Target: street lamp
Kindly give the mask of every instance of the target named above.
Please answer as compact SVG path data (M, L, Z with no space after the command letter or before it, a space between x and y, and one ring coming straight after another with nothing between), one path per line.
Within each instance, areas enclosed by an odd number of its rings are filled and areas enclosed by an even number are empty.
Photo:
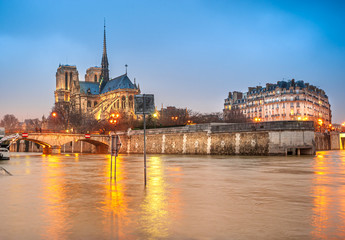
M318 119L318 123L320 130L320 132L322 132L322 128L321 130L323 124L323 120L322 119Z
M52 114L51 114L54 120L55 129L54 127L53 132L55 130L56 133L56 121L57 113L56 112L52 112Z
M118 123L118 119L120 116L120 114L118 113L112 113L110 116L110 118L108 120L109 123L113 125L115 125L115 128L117 123Z

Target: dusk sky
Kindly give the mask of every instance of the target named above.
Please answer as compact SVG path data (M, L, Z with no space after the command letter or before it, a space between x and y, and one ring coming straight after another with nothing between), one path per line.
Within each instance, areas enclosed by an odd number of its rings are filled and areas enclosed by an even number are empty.
M14 114L21 121L27 118L40 118L49 114L54 103L55 75L59 64L76 65L79 73L79 80L83 81L87 67L100 66L101 62L103 38L103 22L106 17L107 45L111 79L126 72L124 65L128 63L128 76L139 83L142 93L151 93L155 95L156 107L176 106L202 112L221 112L229 91L247 91L247 87L291 79L302 80L325 90L332 107L333 123L345 122L345 1L249 1L183 0L74 1L0 0L0 64L1 102L0 119L6 114Z

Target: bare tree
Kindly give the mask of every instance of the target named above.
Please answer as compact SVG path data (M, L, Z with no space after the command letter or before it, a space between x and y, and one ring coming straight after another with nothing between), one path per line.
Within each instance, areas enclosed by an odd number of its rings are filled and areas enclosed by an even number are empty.
M198 124L203 123L216 123L223 122L222 115L222 114L218 112L210 113L203 113L195 112L191 111L189 114L189 120L193 122L194 123Z
M236 109L235 110L231 109L231 110L224 111L223 115L224 117L224 122L231 123L237 123L246 122L250 122L250 119L249 119L240 111Z
M5 114L3 118L0 123L0 126L4 127L7 130L14 130L19 127L19 122L17 118L12 114Z
M41 127L41 121L37 118L35 119L27 119L24 121L25 125L25 130L28 131L34 131L38 132Z

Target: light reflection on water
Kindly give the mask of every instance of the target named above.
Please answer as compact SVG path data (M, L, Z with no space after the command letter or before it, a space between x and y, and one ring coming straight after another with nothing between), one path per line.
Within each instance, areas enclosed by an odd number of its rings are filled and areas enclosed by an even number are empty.
M320 239L335 238L344 239L345 219L345 155L343 150L338 156L334 156L331 152L318 152L314 162L315 176L313 180L314 207L313 208L314 213L313 224L314 228L313 233L313 237Z
M8 170L13 176L0 175L1 192L0 199L1 206L0 219L0 239L230 239L345 239L345 151L333 151L331 152L320 152L314 157L246 157L149 155L147 173L148 177L147 188L144 187L143 170L143 157L139 155L122 155L117 158L116 167L116 181L110 178L110 156L74 154L64 155L46 155L15 153L10 161L1 161L0 165Z

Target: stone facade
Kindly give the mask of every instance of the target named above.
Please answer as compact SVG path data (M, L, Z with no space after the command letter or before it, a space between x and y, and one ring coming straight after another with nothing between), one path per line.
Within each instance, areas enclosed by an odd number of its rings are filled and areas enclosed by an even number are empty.
M225 101L223 110L225 119L248 119L252 121L289 121L293 120L306 121L314 121L315 123L327 126L331 123L331 111L328 97L323 90L302 81L290 80L292 81L285 81L277 82L277 84L266 84L266 87L249 87L247 92L229 92L229 96Z
M109 78L108 62L106 50L105 37L105 31L104 33L104 40L103 53L101 67L91 67L86 70L85 81L79 81L79 74L76 66L64 65L60 65L57 70L56 75L55 106L59 105L65 108L69 107L75 111L82 113L88 113L93 115L97 119L108 119L111 113L115 112L119 112L134 116L134 95L140 94L140 89L135 82L133 83L126 74L110 79Z
M147 153L166 154L200 154L204 155L208 154L231 155L276 155L299 154L314 154L316 149L313 122L307 122L287 121L285 122L272 122L233 124L206 124L164 129L154 129L147 130ZM144 148L143 143L143 130L137 130L121 134L122 142L127 141L124 145L130 146L120 150L124 153L143 153Z

